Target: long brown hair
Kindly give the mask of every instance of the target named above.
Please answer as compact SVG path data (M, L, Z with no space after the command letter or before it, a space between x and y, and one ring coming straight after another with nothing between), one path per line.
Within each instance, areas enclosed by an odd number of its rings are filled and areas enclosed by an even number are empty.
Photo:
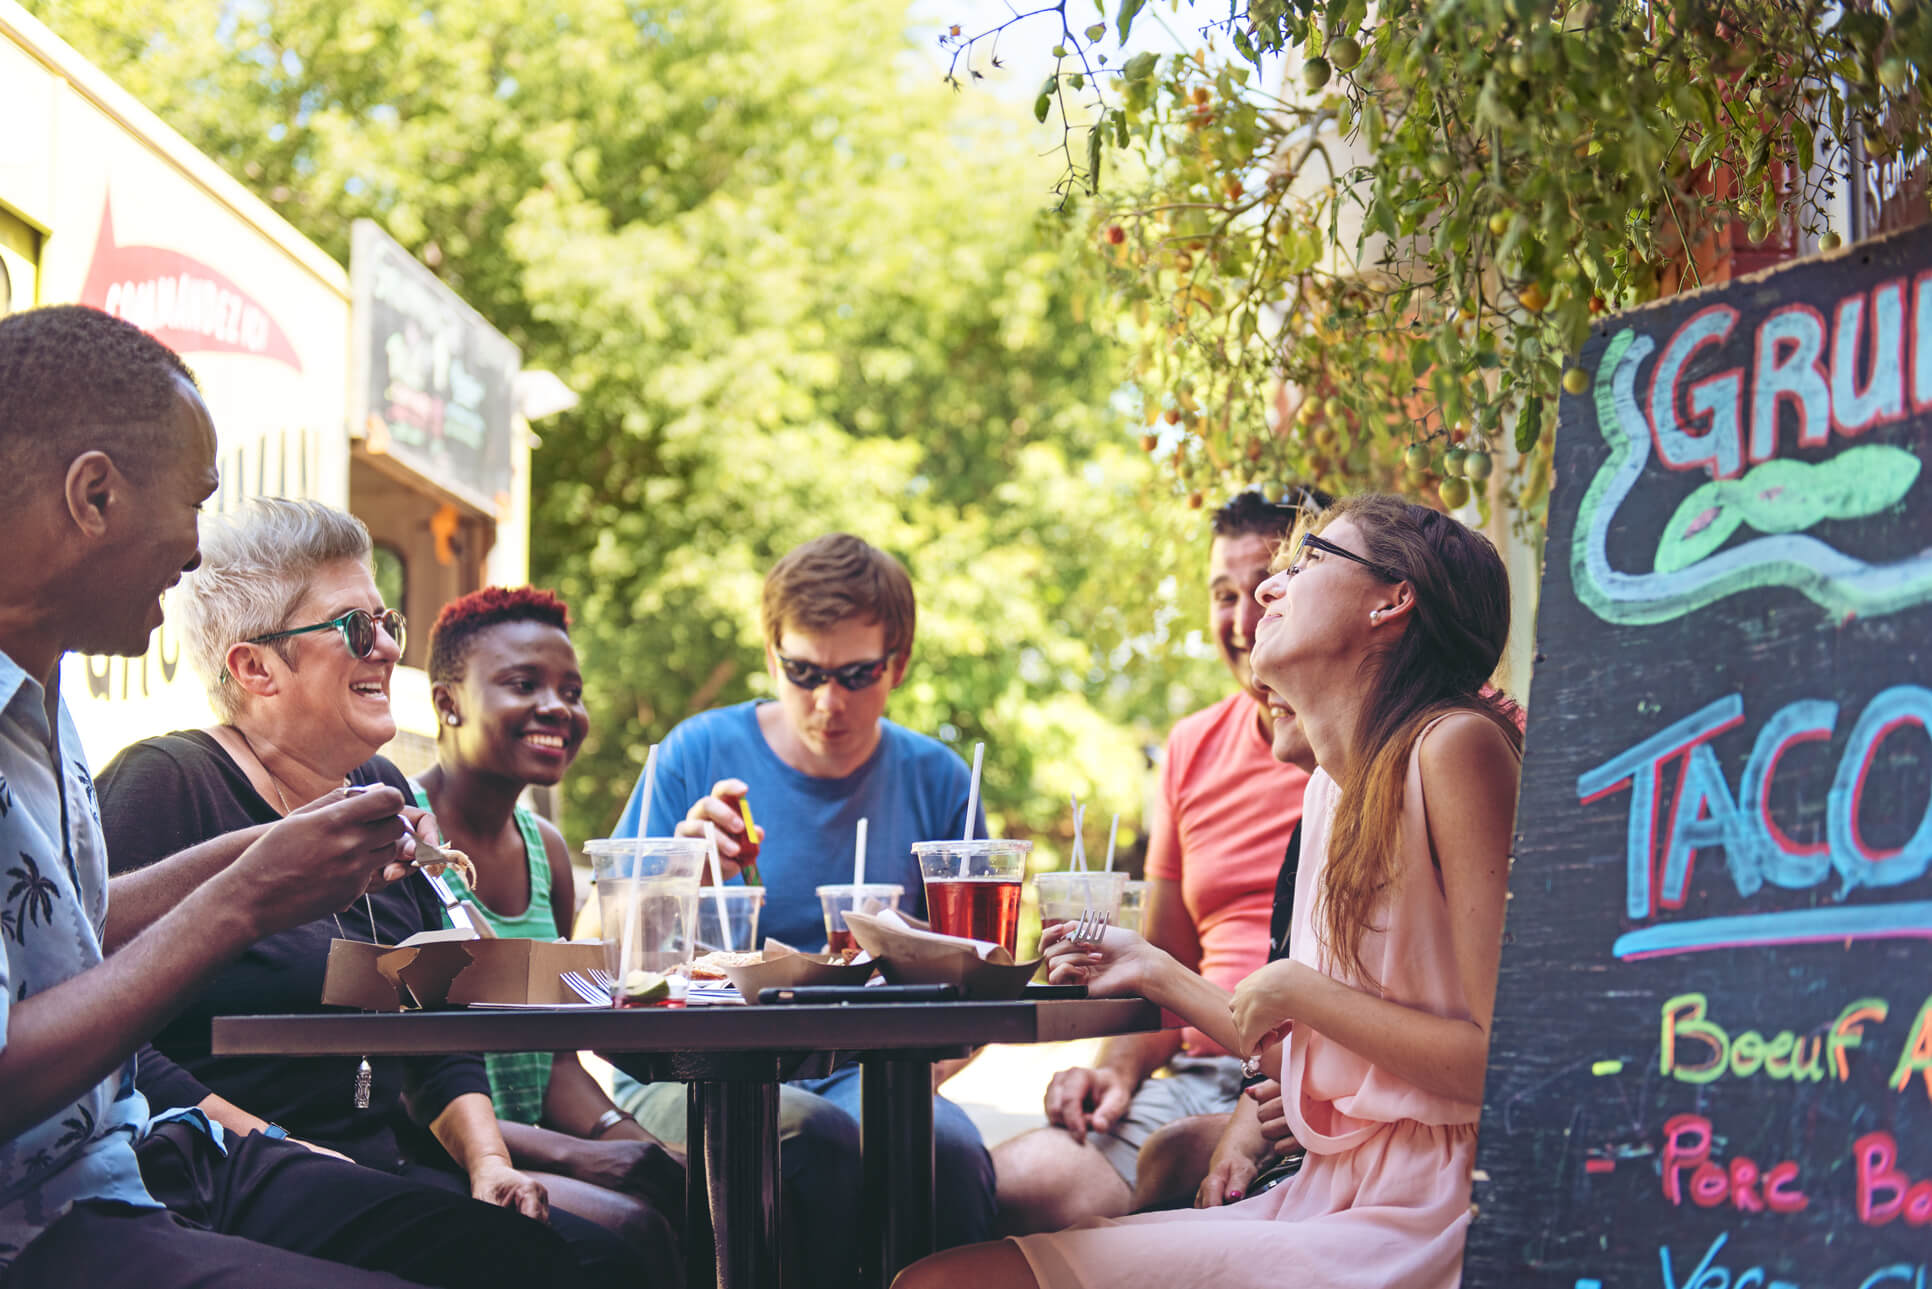
M1356 751L1341 783L1315 922L1331 957L1372 988L1376 983L1361 959L1361 939L1395 878L1401 844L1400 830L1408 764L1414 744L1431 721L1454 711L1472 711L1493 720L1520 756L1522 741L1514 704L1487 686L1507 640L1510 619L1509 582L1500 556L1485 537L1439 511L1388 495L1368 494L1345 498L1310 521L1308 531L1319 531L1345 516L1354 520L1368 559L1404 577L1415 595L1407 626L1363 660L1366 695L1353 741Z

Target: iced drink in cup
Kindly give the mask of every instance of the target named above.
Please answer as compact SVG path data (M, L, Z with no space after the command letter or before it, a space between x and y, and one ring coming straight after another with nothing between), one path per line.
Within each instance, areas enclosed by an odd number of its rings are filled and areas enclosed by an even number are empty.
M707 851L704 840L692 838L595 839L584 844L585 855L591 862L599 906L600 930L605 950L606 968L612 978L614 1002L623 1006L634 993L626 988L635 973L657 975L692 960L696 949L699 882Z
M1063 871L1039 874L1035 878L1035 890L1039 905L1043 930L1060 923L1076 921L1089 910L1107 913L1109 925L1118 924L1122 893L1127 881L1127 874L1101 871Z
M929 918L935 932L998 943L1012 953L1016 950L1021 894L1031 842L1002 839L967 841L930 841L913 844L912 850L921 867Z
M1144 880L1129 880L1124 885L1115 924L1133 932L1144 935L1146 904L1151 882Z
M895 883L867 883L863 884L830 884L817 887L817 893L821 901L830 953L839 954L857 950L858 946L843 916L847 910L870 913L888 909L897 910L904 893L904 887Z

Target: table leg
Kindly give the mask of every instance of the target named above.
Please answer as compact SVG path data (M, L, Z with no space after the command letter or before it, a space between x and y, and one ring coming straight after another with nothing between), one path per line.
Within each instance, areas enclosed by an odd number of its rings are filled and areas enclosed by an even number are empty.
M699 1110L695 1121L702 1123L703 1156L718 1289L782 1289L778 1144L778 1087L775 1081L694 1082L691 1095Z
M686 1153L687 1161L687 1181L685 1201L685 1251L687 1271L687 1289L717 1289L717 1267L707 1178L703 1100L697 1082L687 1085Z
M886 1289L899 1270L934 1251L934 1161L931 1062L880 1055L862 1059L862 1143L863 1165L862 1218L862 1283L870 1289Z

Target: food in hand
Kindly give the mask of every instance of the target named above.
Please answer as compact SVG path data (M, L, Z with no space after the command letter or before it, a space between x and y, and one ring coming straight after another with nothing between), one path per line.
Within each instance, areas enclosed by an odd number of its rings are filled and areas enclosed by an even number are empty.
M419 842L413 865L429 876L439 876L452 867L472 891L477 883L477 874L473 863L465 852L449 847L432 847Z

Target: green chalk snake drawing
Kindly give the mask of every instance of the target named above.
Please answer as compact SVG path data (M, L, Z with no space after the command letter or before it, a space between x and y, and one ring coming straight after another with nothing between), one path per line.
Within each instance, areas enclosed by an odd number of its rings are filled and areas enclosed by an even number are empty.
M1856 519L1878 514L1899 502L1920 473L1920 462L1910 453L1891 445L1857 446L1819 464L1777 458L1761 463L1740 479L1709 481L1690 494L1675 511L1660 539L1654 564L1657 573L1671 573L1691 566L1717 550L1742 525L1764 533L1802 532L1825 519Z
M1860 445L1818 464L1778 459L1763 462L1740 479L1710 481L1685 498L1662 532L1651 573L1618 572L1608 563L1607 538L1616 514L1644 472L1652 449L1650 428L1634 393L1637 371L1656 343L1627 328L1611 338L1598 367L1592 393L1598 426L1611 451L1580 504L1571 550L1571 577L1578 596L1597 616L1612 623L1636 625L1668 622L1735 594L1771 587L1791 587L1832 613L1879 617L1932 601L1932 548L1888 564L1874 564L1846 555L1822 540L1801 533L1824 519L1866 518L1900 502L1919 474L1920 462L1910 452L1883 444ZM1743 525L1766 534L1724 550L1718 549Z

